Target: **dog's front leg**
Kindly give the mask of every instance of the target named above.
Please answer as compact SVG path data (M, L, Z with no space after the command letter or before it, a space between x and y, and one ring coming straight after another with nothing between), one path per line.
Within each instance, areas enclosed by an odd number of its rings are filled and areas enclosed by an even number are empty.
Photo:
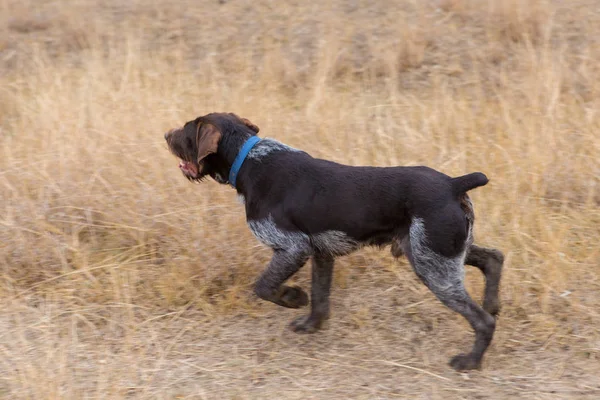
M309 256L309 251L302 249L295 248L293 249L278 249L274 250L274 254L267 268L259 278L255 286L255 293L262 299L267 300L284 307L293 308L299 308L308 304L308 295L300 287L283 285L283 283L301 268L305 263Z
M329 299L334 263L334 259L331 255L315 254L312 263L311 309L311 314L300 317L293 321L290 327L294 332L303 333L313 333L320 329L322 322L329 318Z

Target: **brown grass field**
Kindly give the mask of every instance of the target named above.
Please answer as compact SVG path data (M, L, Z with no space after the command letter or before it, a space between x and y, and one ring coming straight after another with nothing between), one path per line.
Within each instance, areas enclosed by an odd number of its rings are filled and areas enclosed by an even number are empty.
M599 399L600 393L600 0L446 0L224 1L0 0L0 399L384 399ZM496 333L481 370L459 374L446 365L450 357L469 348L474 337L466 321L440 304L418 280L405 260L395 261L388 251L365 249L337 261L332 299L332 318L323 332L307 336L290 333L286 325L304 310L283 309L254 297L251 284L269 259L270 251L260 246L245 225L244 211L233 190L210 181L195 186L183 178L162 137L166 130L211 111L233 111L260 126L262 136L274 137L317 156L355 165L427 165L454 176L482 170L491 183L470 193L476 206L476 242L503 250L506 260L501 292L503 306ZM484 288L480 271L467 267L468 289L479 302ZM294 280L307 289L311 276L307 267Z

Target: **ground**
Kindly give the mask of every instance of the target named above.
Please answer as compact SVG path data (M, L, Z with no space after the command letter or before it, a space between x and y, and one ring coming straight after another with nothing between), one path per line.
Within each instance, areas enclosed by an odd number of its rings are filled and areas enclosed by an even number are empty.
M600 1L482 1L474 0L286 2L260 1L95 1L6 0L0 4L0 395L11 399L150 398L246 399L281 398L469 398L596 399L600 394L600 245L600 113ZM487 186L471 191L476 213L476 243L500 249L506 257L496 335L479 371L456 373L447 364L451 357L470 348L474 336L465 320L443 307L418 280L405 260L393 260L388 249L365 249L336 261L331 318L324 330L311 336L291 333L287 324L306 310L288 310L256 299L251 285L269 260L270 252L258 244L245 225L243 208L232 189L212 182L193 184L183 178L162 137L165 131L211 111L232 111L258 125L262 137L272 137L317 156L355 165L427 165L454 176L481 170L491 179ZM477 269L466 267L467 289L481 302L483 278ZM293 280L308 290L310 272L307 265Z

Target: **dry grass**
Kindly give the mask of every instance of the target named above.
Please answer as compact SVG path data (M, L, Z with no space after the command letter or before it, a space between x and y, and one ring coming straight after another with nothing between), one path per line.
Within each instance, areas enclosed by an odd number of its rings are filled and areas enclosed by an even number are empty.
M600 227L600 113L600 8L596 1L433 1L375 2L342 0L319 5L308 2L149 2L4 0L0 6L0 396L7 398L420 398L598 398L600 369ZM447 368L447 358L469 346L472 340L466 322L441 306L417 280L407 264L395 262L387 252L364 250L337 262L330 328L311 337L287 334L285 326L298 313L258 301L251 295L251 283L270 257L245 228L243 210L230 189L209 182L196 187L182 178L162 139L162 132L195 116L217 110L234 111L260 126L262 135L272 136L319 156L351 164L404 165L425 164L453 175L482 170L492 179L489 185L474 192L478 243L502 249L507 257L502 293L504 308L483 371L460 375ZM477 271L467 270L469 289L479 299L483 281ZM295 279L308 286L307 270Z

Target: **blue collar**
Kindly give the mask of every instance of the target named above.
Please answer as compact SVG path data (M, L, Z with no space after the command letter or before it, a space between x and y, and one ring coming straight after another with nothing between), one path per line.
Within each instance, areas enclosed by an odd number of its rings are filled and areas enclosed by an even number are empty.
M230 170L229 177L229 182L235 189L237 175L248 154L251 150L261 139L256 136L251 136L244 144L240 150L234 161Z

